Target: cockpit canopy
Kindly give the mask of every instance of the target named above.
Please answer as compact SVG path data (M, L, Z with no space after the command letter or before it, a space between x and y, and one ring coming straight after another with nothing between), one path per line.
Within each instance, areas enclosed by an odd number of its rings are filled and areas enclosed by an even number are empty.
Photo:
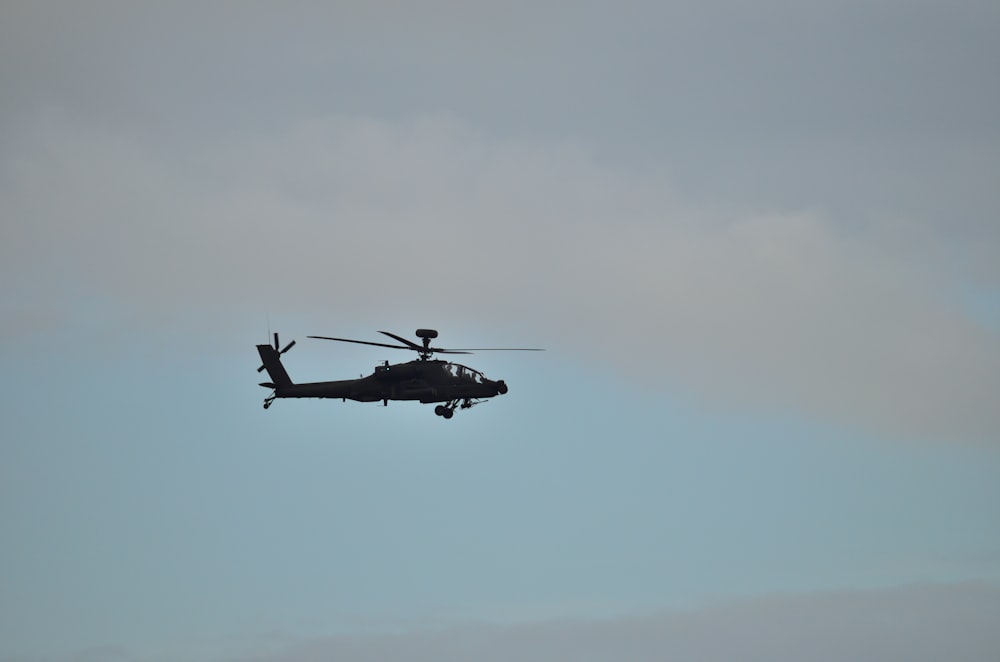
M476 370L460 364L448 362L443 365L443 369L451 376L455 378L467 380L472 383L481 384L486 383L486 378L484 374Z

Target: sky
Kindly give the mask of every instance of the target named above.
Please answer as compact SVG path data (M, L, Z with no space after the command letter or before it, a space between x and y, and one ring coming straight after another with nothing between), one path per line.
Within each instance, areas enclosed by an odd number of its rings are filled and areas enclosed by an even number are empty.
M9 2L0 3L0 367L0 659L4 662L292 662L336 660L995 660L1000 652L1000 151L999 6L987 1L547 2ZM299 342L283 359L294 381L354 378L402 352L305 339L325 335L379 341L379 329L410 336L415 328L438 328L443 347L544 346L545 353L478 353L462 361L508 383L510 392L445 421L420 404L279 401L265 412L255 347L275 331Z

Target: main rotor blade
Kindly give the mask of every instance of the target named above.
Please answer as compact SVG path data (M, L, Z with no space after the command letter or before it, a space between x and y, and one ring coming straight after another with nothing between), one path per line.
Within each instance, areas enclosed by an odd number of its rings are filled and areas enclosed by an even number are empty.
M407 339L392 333L384 331L378 331L381 333L399 341L403 343L408 346L408 347L417 351L424 351L423 347Z
M456 354L468 354L471 352L467 350L456 350L443 348L429 347L424 347L395 334L384 331L379 332L402 342L415 351L423 353Z
M391 348L423 351L421 348L405 346L406 345L395 345L365 341L323 336L307 336L308 338L321 339L369 345Z
M386 331L379 332L399 341L403 345L398 345L325 336L307 336L308 338L329 340L398 349L407 349L423 353L454 354L468 354L479 351L545 351L544 349L534 348L468 348L452 349L433 347L423 347L405 338Z
M463 348L458 350L447 350L450 352L459 352L466 353L482 351L546 351L545 349L537 348Z

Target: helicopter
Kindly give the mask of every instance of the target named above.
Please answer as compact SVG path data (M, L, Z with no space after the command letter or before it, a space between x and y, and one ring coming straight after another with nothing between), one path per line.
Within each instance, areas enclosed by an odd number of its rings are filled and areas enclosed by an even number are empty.
M392 364L387 360L375 367L373 374L355 379L294 384L281 362L281 357L296 344L295 339L281 349L278 333L274 333L274 344L261 344L256 346L262 361L257 372L267 371L271 381L259 384L274 391L264 399L263 408L268 409L277 398L328 398L366 402L382 401L385 407L389 401L418 401L423 404L436 403L434 414L450 420L457 409L466 409L508 392L508 385L502 380L491 380L479 371L461 364L433 358L434 354L468 354L478 351L545 351L537 348L497 348L449 349L431 346L430 341L438 337L437 330L421 328L414 333L423 342L419 344L400 336L386 331L379 332L401 343L393 344L323 336L307 336L311 338L415 351L419 358L408 362Z

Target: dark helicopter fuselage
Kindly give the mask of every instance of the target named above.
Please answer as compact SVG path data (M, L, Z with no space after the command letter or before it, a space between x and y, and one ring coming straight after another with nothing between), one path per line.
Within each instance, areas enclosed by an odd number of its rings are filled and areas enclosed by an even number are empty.
M368 402L396 400L429 403L479 400L493 397L507 392L507 385L501 380L490 380L481 372L460 364L435 359L420 359L404 363L378 365L372 374L357 379L304 383L293 383L281 364L279 353L270 345L264 344L257 347L264 365L273 381L260 384L273 389L275 398L329 398Z
M294 340L281 350L277 332L274 336L274 345L264 344L256 345L263 363L257 372L266 370L272 381L259 384L274 391L264 401L265 410L278 398L323 398L349 400L362 402L417 401L423 403L441 403L434 408L435 414L450 420L457 408L466 409L495 396L507 393L508 388L503 380L491 380L479 371L460 364L431 358L435 354L467 354L477 351L544 351L539 349L509 348L449 349L431 346L430 341L438 336L437 331L432 329L417 329L415 334L423 343L418 344L396 334L384 331L379 332L395 340L399 344L391 344L325 336L308 336L311 338L414 351L421 357L417 360L392 365L387 361L376 367L372 374L355 379L305 383L293 383L281 362L281 356L296 344Z

